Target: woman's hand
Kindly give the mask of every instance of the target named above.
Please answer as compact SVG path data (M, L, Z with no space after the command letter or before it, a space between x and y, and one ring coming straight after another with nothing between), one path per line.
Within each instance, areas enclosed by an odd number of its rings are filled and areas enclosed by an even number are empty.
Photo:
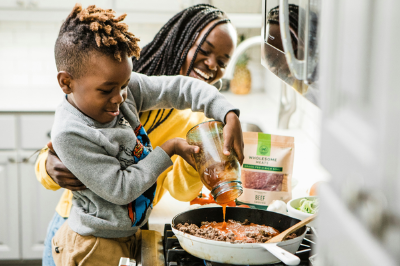
M58 157L53 148L51 141L47 144L49 151L46 163L46 170L48 174L60 187L74 191L87 189L69 170L68 170Z
M200 150L199 146L189 145L185 139L179 138L174 138L172 139L167 141L160 146L171 158L175 154L180 156L195 169L196 169L195 163L194 159L192 155L194 153L198 153Z
M223 129L224 145L223 149L223 153L228 156L232 147L238 158L240 165L242 165L244 158L243 150L244 146L243 138L241 126L238 116L233 112L229 112L225 118L225 125Z

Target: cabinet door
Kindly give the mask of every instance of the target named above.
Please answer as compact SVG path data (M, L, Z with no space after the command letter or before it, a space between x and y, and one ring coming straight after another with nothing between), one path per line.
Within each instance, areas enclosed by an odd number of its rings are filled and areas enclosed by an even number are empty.
M20 115L20 148L26 150L35 150L43 148L47 143L50 139L51 130L54 120L54 114L41 114L39 115Z
M37 181L34 170L34 164L36 159L36 155L30 157L35 151L22 151L19 166L20 171L21 203L21 232L23 241L22 242L22 255L23 259L38 259L42 257L44 246L44 242L46 235L48 225L55 212L55 208L61 196L63 189L56 191L47 190Z
M14 150L16 147L16 119L14 115L3 115L3 113L0 117L0 122L2 130L1 131L0 146L0 150Z
M0 260L11 259L20 259L19 244L19 223L18 214L19 212L18 205L19 207L18 186L17 157L15 152L0 152Z

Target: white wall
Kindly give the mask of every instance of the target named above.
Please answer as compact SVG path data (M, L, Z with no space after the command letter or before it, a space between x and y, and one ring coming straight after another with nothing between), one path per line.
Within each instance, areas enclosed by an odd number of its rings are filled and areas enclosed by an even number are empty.
M0 93L4 93L5 90L35 90L39 93L44 93L49 90L59 89L56 79L57 73L53 54L54 45L61 23L53 22L9 22L0 20ZM140 45L142 46L149 42L162 25L156 24L131 24L129 29L141 39Z

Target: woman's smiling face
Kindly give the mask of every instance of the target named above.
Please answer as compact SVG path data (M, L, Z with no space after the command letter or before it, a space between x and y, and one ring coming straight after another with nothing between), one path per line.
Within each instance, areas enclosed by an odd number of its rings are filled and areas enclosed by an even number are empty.
M231 23L224 23L218 25L211 31L202 45L193 64L193 66L189 76L202 80L212 85L222 77L233 53L236 46L237 34ZM200 32L194 44L190 49L180 71L180 75L186 75L191 62L195 53L195 52L208 29L214 25L217 21L212 21Z

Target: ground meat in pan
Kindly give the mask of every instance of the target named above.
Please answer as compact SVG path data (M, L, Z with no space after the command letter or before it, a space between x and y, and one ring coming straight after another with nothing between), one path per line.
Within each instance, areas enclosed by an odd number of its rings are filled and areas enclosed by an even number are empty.
M270 239L276 235L280 232L269 226L258 225L250 223L247 219L243 222L241 222L230 220L227 221L228 227L227 225L228 230L221 230L221 223L211 222L202 222L200 229L197 225L185 223L186 224L177 224L175 228L185 233L211 240L222 241L234 243L263 243ZM298 236L294 233L287 237L287 239L292 239Z

